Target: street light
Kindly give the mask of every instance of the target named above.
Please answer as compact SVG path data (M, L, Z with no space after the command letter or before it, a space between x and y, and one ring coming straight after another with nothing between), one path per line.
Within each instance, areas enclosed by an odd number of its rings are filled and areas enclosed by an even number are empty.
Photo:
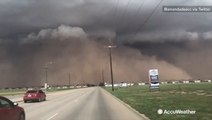
M114 91L114 87L113 74L113 70L112 66L113 68L112 63L112 48L115 48L117 46L113 46L111 40L109 40L109 45L108 46L104 46L109 49L109 53L110 63L110 69L111 77L112 91Z

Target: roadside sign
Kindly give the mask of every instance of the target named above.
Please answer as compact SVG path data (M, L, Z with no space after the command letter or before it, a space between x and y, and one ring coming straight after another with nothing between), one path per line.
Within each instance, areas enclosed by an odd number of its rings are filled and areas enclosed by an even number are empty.
M149 72L149 88L152 89L159 88L159 74L158 69L150 69Z

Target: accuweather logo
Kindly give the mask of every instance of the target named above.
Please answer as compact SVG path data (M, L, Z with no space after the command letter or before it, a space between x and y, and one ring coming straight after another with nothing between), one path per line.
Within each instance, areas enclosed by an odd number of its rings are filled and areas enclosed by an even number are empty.
M162 109L158 109L157 113L159 114L163 114L163 110Z
M174 114L185 114L183 115L188 114L195 114L196 112L197 111L187 110L178 110L180 109L176 110L168 110L164 109L166 110L158 109L157 113L160 115L163 114L169 114L167 115L171 114L169 115Z

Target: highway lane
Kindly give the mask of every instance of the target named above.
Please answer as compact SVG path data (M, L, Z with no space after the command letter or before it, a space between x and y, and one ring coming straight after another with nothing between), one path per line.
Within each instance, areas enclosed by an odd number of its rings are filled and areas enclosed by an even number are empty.
M144 120L144 118L124 105L116 99L110 94L101 88L97 87L93 87L91 88L87 88L71 90L61 92L57 92L49 94L48 93L47 101L42 102L28 103L19 103L19 106L23 107L25 109L26 115L26 120Z

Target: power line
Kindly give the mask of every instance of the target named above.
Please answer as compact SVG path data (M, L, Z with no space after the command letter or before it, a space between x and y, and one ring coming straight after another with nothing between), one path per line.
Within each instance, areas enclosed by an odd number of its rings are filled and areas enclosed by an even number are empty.
M142 8L145 2L145 0L143 0L143 3L142 1L138 8L135 14L135 17L131 17L135 19L138 17L139 13L139 12Z
M137 17L139 12L143 6L145 1L146 0L143 0L143 3L142 1L138 8L136 12L135 17Z
M132 0L128 0L127 4L121 17L120 18L121 20L126 16L127 10L129 6L129 5ZM121 23L120 21L119 23Z
M104 24L105 20L105 18L110 18L116 16L116 10L117 12L119 1L120 0L118 0L115 2L113 3L117 3L116 4L109 8L106 8L110 11L112 11L112 15L111 12L108 12L104 15L109 17L107 17L103 18L105 17L97 18L97 20L95 22L96 24L101 26L105 26L105 22ZM114 24L113 22L111 25ZM113 12L114 10L115 12Z
M117 0L116 6L115 9L114 16L115 20L114 21L114 26L116 30L116 24L118 19L117 18L118 8L119 4L119 0Z
M142 8L145 2L145 0L144 0L140 3L142 4L139 4L138 8L135 13L133 18L132 16L131 18L136 19L138 17L139 13L139 12ZM127 29L130 29L134 26L132 24L129 26L131 27ZM132 23L134 22L130 22ZM131 20L132 20L133 19L131 19Z
M126 15L127 14L127 10L132 0L128 0L127 5L126 5L124 13L122 14L121 18L121 22L119 22L119 23L123 22L121 23L124 24L126 20L124 19L123 19ZM145 1L146 0L142 0L144 1L140 3L142 4L139 4L138 8L135 15L137 17L139 12L141 9ZM116 40L118 40L119 35L118 37L117 35ZM132 17L130 18L134 18L136 17ZM114 25L117 26L117 24ZM116 12L117 14L117 11ZM117 21L117 20L116 19L116 21ZM132 25L131 26L132 28Z
M151 13L146 19L143 23L144 24L141 24L140 28L139 26L135 33L136 36L138 33L150 19L156 10L162 2L164 0L161 0L156 6Z

